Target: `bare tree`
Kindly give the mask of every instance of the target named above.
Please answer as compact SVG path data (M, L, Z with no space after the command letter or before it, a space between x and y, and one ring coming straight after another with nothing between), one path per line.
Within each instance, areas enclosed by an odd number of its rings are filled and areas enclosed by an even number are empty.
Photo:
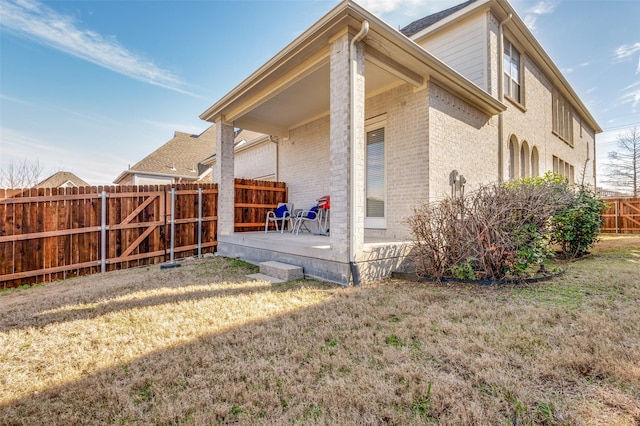
M23 188L34 187L39 183L41 174L43 169L38 160L34 161L29 161L25 158L22 162L10 160L6 167L0 168L0 187L5 188Z
M614 151L608 153L609 162L606 166L606 170L605 175L609 178L603 182L617 186L617 188L630 191L634 197L640 196L640 189L638 180L640 165L640 131L636 125L626 133L619 135L617 140L618 150Z

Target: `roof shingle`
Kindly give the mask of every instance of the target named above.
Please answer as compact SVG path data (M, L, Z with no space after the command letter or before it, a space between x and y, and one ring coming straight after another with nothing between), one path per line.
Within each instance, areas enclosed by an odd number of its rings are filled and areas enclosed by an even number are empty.
M422 18L409 24L400 30L401 33L408 37L410 37L415 34L428 27L447 17L473 3L478 0L469 0L465 2L447 9Z
M196 179L202 173L201 168L199 163L205 158L215 152L215 125L213 125L199 135L194 135L176 131L173 138L131 167L128 171L135 172L142 172L161 173L165 175L172 175L182 177L188 177Z
M79 187L84 186L89 186L89 183L88 183L74 174L70 172L59 171L55 173L42 181L36 185L39 188L57 188L63 186L65 183L70 182L75 186Z

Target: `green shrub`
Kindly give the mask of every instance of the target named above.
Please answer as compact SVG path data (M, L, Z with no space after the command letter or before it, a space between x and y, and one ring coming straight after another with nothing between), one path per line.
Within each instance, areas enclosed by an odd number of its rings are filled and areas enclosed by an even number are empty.
M476 280L476 276L474 270L474 257L468 257L465 261L459 264L451 266L450 270L454 277L461 280Z
M515 235L517 250L513 264L510 270L514 275L520 275L526 273L533 265L538 266L554 254L550 247L550 238L549 234L545 228L539 228L532 223L526 223L516 229Z
M605 202L588 189L583 187L578 190L568 204L564 206L552 217L551 224L552 228L551 241L559 245L563 255L567 258L574 258L582 256L597 240L603 224L602 215L607 207Z

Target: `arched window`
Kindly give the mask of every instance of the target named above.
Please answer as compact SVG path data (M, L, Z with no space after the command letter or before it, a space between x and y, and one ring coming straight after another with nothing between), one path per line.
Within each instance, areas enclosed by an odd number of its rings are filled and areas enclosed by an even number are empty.
M528 143L524 140L520 149L520 177L523 178L530 177L530 171L529 150Z
M509 147L509 180L513 180L517 178L519 170L518 165L518 161L519 145L516 137L513 134L510 138Z
M538 177L539 175L539 157L537 147L534 146L532 149L531 156L531 176L534 177Z

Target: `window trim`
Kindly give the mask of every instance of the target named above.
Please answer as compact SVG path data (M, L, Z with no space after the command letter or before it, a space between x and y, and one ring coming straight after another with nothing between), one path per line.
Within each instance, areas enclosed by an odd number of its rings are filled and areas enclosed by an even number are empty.
M575 113L572 107L565 97L560 92L554 88L552 92L552 133L573 148L574 147L573 132L573 124Z
M525 57L522 51L513 44L510 40L505 37L503 43L503 50L501 53L501 59L503 62L503 72L502 81L503 87L502 88L504 97L511 101L522 108L524 108L524 65ZM505 51L509 46L509 72L513 63L513 51L517 52L519 57L518 70L518 79L517 83L519 88L519 97L517 98L512 95L513 82L514 82L510 72L508 74L505 60ZM508 81L509 82L508 86L509 90L505 90Z

